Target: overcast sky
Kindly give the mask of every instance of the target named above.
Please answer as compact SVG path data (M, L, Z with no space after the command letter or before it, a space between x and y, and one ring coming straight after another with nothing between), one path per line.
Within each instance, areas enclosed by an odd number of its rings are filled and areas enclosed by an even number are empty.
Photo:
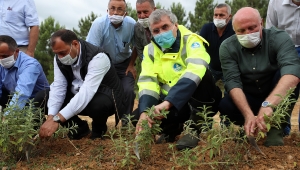
M60 25L64 25L67 29L78 28L78 21L82 18L88 16L92 11L96 14L104 16L107 12L108 0L34 0L35 2L39 17L40 22L47 18L51 15ZM194 8L197 0L172 0L156 1L154 2L160 2L164 8L169 8L173 2L177 3L180 2L183 6L187 13L191 10L194 14ZM135 8L136 0L126 0L126 2L131 4L134 10ZM224 2L224 0L219 0L219 2Z

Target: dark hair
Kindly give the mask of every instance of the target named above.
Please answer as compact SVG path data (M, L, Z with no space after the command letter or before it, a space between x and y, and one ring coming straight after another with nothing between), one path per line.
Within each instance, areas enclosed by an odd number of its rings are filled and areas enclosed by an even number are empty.
M18 47L16 41L11 37L7 35L0 35L0 44L5 43L8 45L10 51L15 51L17 48Z
M156 7L155 6L154 0L137 0L136 3L137 4L141 4L145 2L149 2L152 8Z
M55 45L55 39L59 37L59 38L67 44L72 45L70 44L74 41L72 40L78 40L77 36L76 35L73 31L65 29L62 29L57 31L51 35L50 43L52 47Z

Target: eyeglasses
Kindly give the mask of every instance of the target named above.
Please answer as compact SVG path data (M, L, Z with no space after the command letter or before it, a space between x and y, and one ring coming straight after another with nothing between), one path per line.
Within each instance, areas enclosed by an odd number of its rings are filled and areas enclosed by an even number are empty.
M109 12L117 12L119 14L125 12L123 11L126 11L121 8L119 8L111 7L110 9L109 7Z

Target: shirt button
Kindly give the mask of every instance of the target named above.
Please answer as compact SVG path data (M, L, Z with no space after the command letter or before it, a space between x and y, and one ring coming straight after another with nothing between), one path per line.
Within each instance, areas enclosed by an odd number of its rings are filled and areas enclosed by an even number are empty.
M258 80L255 81L258 82Z
M168 82L171 83L171 81Z
M257 88L260 90L262 88Z
M251 55L254 56L254 54Z
M255 67L252 69L255 70Z
M172 57L175 58L175 56Z

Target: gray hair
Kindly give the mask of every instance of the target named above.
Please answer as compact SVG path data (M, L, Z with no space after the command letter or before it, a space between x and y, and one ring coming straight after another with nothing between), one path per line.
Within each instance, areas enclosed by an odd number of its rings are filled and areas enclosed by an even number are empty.
M137 4L141 4L145 2L149 2L152 8L156 7L155 6L155 4L154 0L137 0L136 3Z
M222 3L218 4L215 8L219 8L226 7L227 9L228 16L229 15L231 15L231 7L226 3Z
M153 11L149 17L150 28L151 28L151 24L160 22L162 17L164 16L168 16L172 24L173 22L173 24L177 23L177 19L176 14L175 16L172 12L165 9L155 9L157 10Z

